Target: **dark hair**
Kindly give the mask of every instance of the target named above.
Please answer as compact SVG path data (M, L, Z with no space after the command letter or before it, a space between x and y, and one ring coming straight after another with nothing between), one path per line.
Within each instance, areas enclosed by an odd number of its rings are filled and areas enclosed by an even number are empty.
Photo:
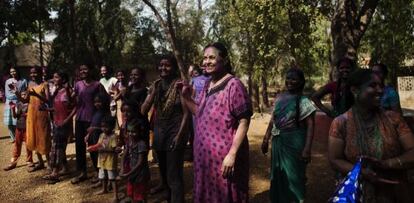
M21 79L21 75L20 70L19 70L14 66L10 66L8 70L8 73L7 73L10 77L10 70L13 69L16 71L16 74L19 81Z
M375 64L371 66L371 69L376 66L380 67L382 72L384 76L384 79L388 74L388 68L385 64L381 63L375 63Z
M40 66L33 66L29 69L32 70L30 69L34 69L37 74L36 82L43 82L41 81L42 79L42 70Z
M209 44L202 50L204 51L208 48L212 47L218 50L219 52L219 56L225 60L225 66L224 64L225 69L228 73L232 73L232 66L228 57L228 51L224 44L219 42L216 42Z
M120 72L124 74L125 77L127 74L125 70L123 69L117 69L115 72L115 77L119 72L120 74Z
M130 112L135 116L138 116L139 114L139 109L140 111L139 106L140 108L139 104L131 99L127 99L125 100L124 100L121 106L121 111L123 111L123 107L126 106L128 106L132 108L132 109L136 109L136 110L135 112L134 110Z
M295 118L297 127L299 127L300 119L300 103L302 95L302 92L304 88L306 81L304 74L304 73L300 68L294 67L292 68L291 68L286 72L286 76L289 73L293 73L297 75L302 82L301 86L299 87L300 89L300 91L299 91L295 101L296 103L296 113Z
M145 80L146 79L146 75L145 71L141 68L137 67L134 68L133 69L132 67L131 72L134 70L137 70L142 78L143 79Z
M107 75L112 76L113 72L113 68L107 65L101 65L100 68L105 67L107 72Z
M79 75L80 69L81 66L85 66L89 71L88 72L88 76L86 76L90 79L97 80L95 79L100 78L96 76L100 75L96 73L99 71L95 67L94 63L87 61L86 62L80 63L77 69Z
M202 71L200 67L201 66L199 66L196 64L191 64L190 67L192 66L193 67L193 71L195 71L200 75L202 75Z
M139 119L132 122L128 122L127 130L128 129L133 130L138 133L138 134L137 138L143 141L148 145L149 145L149 124L147 120L143 119Z
M68 74L61 70L59 70L54 73L56 74L60 77L62 78L63 83L67 83L69 81L69 77Z
M345 108L349 108L353 105L354 101L353 96L350 90L350 88L348 84L346 84L345 91L342 95L342 97L345 97ZM345 62L349 64L351 72L352 72L359 68L358 67L355 60L353 60L348 57L343 57L338 60L336 64L336 69L338 69L339 68L341 63ZM333 102L333 107L336 111L338 105L340 105L340 101L341 100L337 99L341 97L340 93L340 88L342 84L343 83L347 83L347 81L343 81L339 78L337 82L337 87L334 93L333 94L335 95L336 101Z
M348 85L351 87L359 87L367 82L371 80L373 72L371 69L357 69L357 70L351 73L347 81Z
M86 66L89 70L93 70L94 66L92 62L90 61L85 61L81 63L80 63L78 67L82 66Z
M170 54L166 54L161 56L159 62L161 62L161 60L165 60L164 59L169 61L171 65L172 69L173 68L172 72L171 72L174 77L178 77L179 75L179 68L177 60L174 55ZM157 64L157 68L158 70L159 63Z
M147 84L146 75L145 71L141 68L136 67L136 68L131 69L131 73L133 70L137 70L139 74L141 77L141 81L139 81L139 88L142 88L146 86ZM127 88L127 94L130 94L133 88L133 86L132 85L128 85Z
M54 73L56 74L60 77L61 77L63 84L67 83L69 82L69 78L68 74L61 70L59 70ZM74 101L72 101L73 99L70 94L71 94L70 90L71 88L68 83L68 85L65 88L66 93L69 98L69 102L71 103ZM59 91L59 89L56 89L52 95L51 94L52 98L51 96L51 101L55 100L54 99L57 95Z
M97 94L94 98L94 100L97 99L102 103L102 110L105 114L109 114L110 112L110 98L108 94L104 93L101 93Z
M116 122L115 118L113 117L109 114L108 114L104 116L101 122L102 123L103 123L108 126L111 130L111 131L115 128Z
M33 66L29 69L35 69L36 73L38 73L38 76L41 77L42 73L42 68L39 66Z
M339 68L341 63L345 62L349 64L350 66L351 71L355 70L356 68L357 70L357 65L355 60L353 60L348 57L342 57L344 58L340 58L337 62L336 65L336 69L338 69Z

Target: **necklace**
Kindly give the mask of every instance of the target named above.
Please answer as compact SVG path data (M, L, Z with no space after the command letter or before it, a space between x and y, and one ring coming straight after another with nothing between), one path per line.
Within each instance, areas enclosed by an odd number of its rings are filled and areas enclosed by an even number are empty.
M356 108L352 108L353 115L357 133L357 141L360 152L360 155L371 156L378 158L382 158L382 147L383 145L381 133L379 129L379 120L378 115L375 115L373 119L369 124L366 120L362 119L361 113Z

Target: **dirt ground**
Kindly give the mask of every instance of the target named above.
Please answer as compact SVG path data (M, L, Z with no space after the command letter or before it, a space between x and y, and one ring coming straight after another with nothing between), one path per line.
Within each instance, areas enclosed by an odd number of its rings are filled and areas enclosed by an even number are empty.
M44 170L28 173L24 159L26 151L22 150L22 156L19 161L17 169L6 172L0 169L0 202L90 202L110 202L113 194L97 195L93 194L98 190L90 188L91 184L89 180L76 185L70 184L70 179L74 174L63 177L62 181L54 185L48 185L41 177L48 172ZM257 203L269 202L268 198L269 194L270 155L264 156L260 150L261 141L270 118L268 114L255 115L251 123L249 132L250 152L250 202ZM307 197L306 202L326 202L334 189L333 182L333 174L327 161L326 152L326 139L316 138L313 146L312 161L308 167ZM5 126L1 122L0 127L0 167L2 168L8 164L11 156L12 145L9 139ZM187 202L192 202L192 164L186 161L184 170L185 178L185 195ZM74 171L75 165L75 148L74 143L70 143L67 150L69 165ZM157 166L152 163L151 168L152 178L151 185L156 185L159 179ZM121 197L125 196L125 183L120 183ZM149 202L157 202L159 196L149 196ZM4 108L0 104L0 115L3 115L1 111ZM126 201L125 197L122 201Z

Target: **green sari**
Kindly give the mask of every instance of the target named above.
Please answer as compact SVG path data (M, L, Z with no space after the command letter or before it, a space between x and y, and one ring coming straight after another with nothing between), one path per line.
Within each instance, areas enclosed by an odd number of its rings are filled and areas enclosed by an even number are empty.
M297 103L296 105L297 96L285 93L279 96L276 100L274 114L274 128L272 131L273 136L272 143L272 156L270 198L272 203L283 203L300 202L304 200L305 196L306 170L307 163L302 160L301 157L306 141L306 137L307 129L303 127L299 127L295 122ZM299 104L300 112L299 120L302 121L316 111L316 109L307 97L301 96Z

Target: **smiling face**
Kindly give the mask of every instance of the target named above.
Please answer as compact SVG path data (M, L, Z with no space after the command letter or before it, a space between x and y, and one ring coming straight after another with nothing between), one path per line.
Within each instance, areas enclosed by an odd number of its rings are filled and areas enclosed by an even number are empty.
M203 59L203 67L206 69L204 69L207 74L212 75L218 74L223 72L226 69L224 67L225 63L224 59L219 55L219 50L213 47L209 47L205 49Z
M301 90L302 87L304 82L296 72L291 71L287 73L285 83L287 90L291 92L295 92L299 90Z
M133 85L139 83L142 79L142 75L139 70L140 69L135 69L137 68L133 69L132 68L130 75L130 83Z
M376 107L374 108L379 108L381 103L381 98L383 94L383 84L379 76L374 73L371 74L371 79L358 87L354 87L352 90L353 93L356 94L356 102L357 102L362 106L369 108Z
M59 75L60 74L54 73L53 77L53 81L56 86L59 86L63 84L62 76L61 78Z
M104 78L107 77L107 67L106 66L102 66L100 69L101 78L102 77Z
M173 68L171 62L167 59L162 59L159 64L158 68L160 75L161 78L169 78L167 77L171 76Z
M38 70L37 72L36 67L35 69L34 67L30 69L30 74L29 74L32 81L36 81L38 79L39 75Z
M89 68L85 65L81 65L79 68L79 75L81 80L87 79L89 76Z
M17 70L14 68L10 68L10 72L9 72L11 77L16 79L18 75L17 74Z
M125 78L125 76L123 72L121 71L117 73L116 76L117 80L120 82L124 82Z

